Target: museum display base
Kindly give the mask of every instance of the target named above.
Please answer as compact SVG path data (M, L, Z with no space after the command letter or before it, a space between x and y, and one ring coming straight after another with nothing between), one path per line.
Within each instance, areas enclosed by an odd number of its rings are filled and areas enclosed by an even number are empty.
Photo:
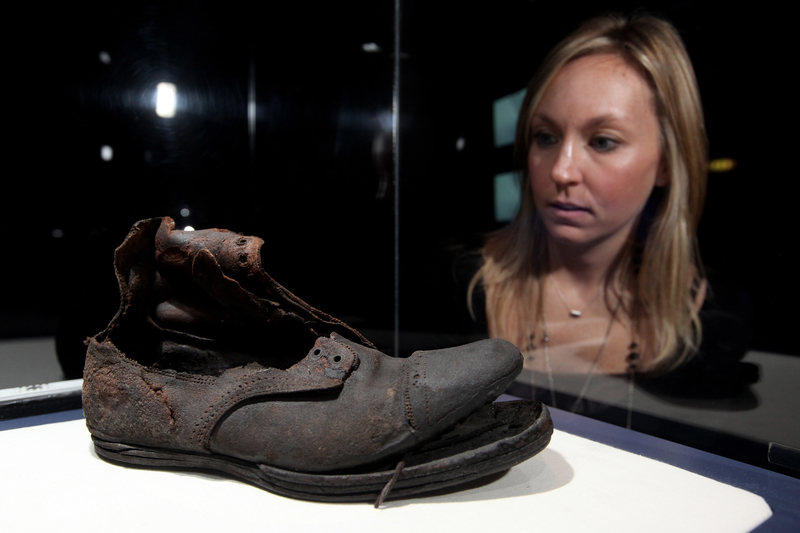
M545 532L570 531L670 531L750 531L769 519L773 512L761 496L671 465L561 431L556 429L550 445L541 453L506 473L459 491L451 491L413 499L386 502L380 511L367 504L326 504L287 499L234 480L203 472L163 471L122 467L107 463L96 456L83 419L0 431L2 494L0 498L0 520L5 531L37 531L62 529L66 523L88 531L194 530L323 531L327 533L363 531L534 531Z

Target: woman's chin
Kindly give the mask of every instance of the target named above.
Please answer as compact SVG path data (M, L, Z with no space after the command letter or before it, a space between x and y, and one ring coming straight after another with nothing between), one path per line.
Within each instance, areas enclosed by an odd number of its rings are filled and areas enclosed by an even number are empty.
M591 234L585 228L559 225L552 228L546 226L548 238L550 244L562 247L567 247L571 248L588 246L595 240Z
M635 224L628 224L610 229L601 227L596 224L587 225L574 223L570 224L556 223L545 220L545 228L549 244L566 250L585 251L599 247L607 248L614 254L623 248Z

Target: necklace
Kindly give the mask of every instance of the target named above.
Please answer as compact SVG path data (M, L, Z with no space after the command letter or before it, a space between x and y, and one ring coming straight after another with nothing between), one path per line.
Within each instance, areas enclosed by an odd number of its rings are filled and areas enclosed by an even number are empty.
M635 376L637 369L637 363L639 358L638 347L634 334L635 328L632 327L631 343L628 347L629 352L625 360L627 364L626 370L628 386L627 399L626 428L631 429L635 383ZM603 338L581 389L569 412L575 413L588 390L609 338L612 327L621 306L621 295L613 311ZM550 343L545 316L542 311L542 327L544 354L550 394L551 406L557 407L555 392L555 382L550 354ZM533 335L529 335L529 348L533 347ZM534 372L531 370L531 387L535 391L533 379Z
M555 280L551 272L548 277L555 287L570 316L573 318L580 318L585 310L597 299L602 291L602 287L597 293L589 302L584 305L583 311L572 308L568 301Z
M637 350L638 346L634 335L632 333L632 338L629 347L629 353L625 360L628 364L626 371L628 375L628 388L626 428L631 430L632 424L633 399L635 380L635 376L637 368L637 362L639 358L639 354ZM635 331L633 327L631 331Z

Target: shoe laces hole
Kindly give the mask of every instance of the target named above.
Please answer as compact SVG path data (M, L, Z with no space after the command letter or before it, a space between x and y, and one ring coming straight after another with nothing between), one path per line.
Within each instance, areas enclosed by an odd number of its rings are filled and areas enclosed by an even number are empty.
M246 254L240 254L238 258L240 263L246 263L248 258Z
M320 355L321 351L320 349L315 349L313 353L313 355L317 356Z
M333 357L333 361L338 363L339 362L342 360L342 357L338 355L337 355Z

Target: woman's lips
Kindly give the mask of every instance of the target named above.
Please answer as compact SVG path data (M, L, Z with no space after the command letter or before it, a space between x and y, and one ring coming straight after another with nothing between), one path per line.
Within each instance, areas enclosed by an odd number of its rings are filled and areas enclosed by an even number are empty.
M584 212L591 213L591 210L589 208L574 204L570 203L560 202L551 202L551 207L556 210L563 213Z
M588 217L592 216L592 210L583 206L566 202L552 202L548 210L549 215L548 217L553 223L571 225L582 225L588 222Z

